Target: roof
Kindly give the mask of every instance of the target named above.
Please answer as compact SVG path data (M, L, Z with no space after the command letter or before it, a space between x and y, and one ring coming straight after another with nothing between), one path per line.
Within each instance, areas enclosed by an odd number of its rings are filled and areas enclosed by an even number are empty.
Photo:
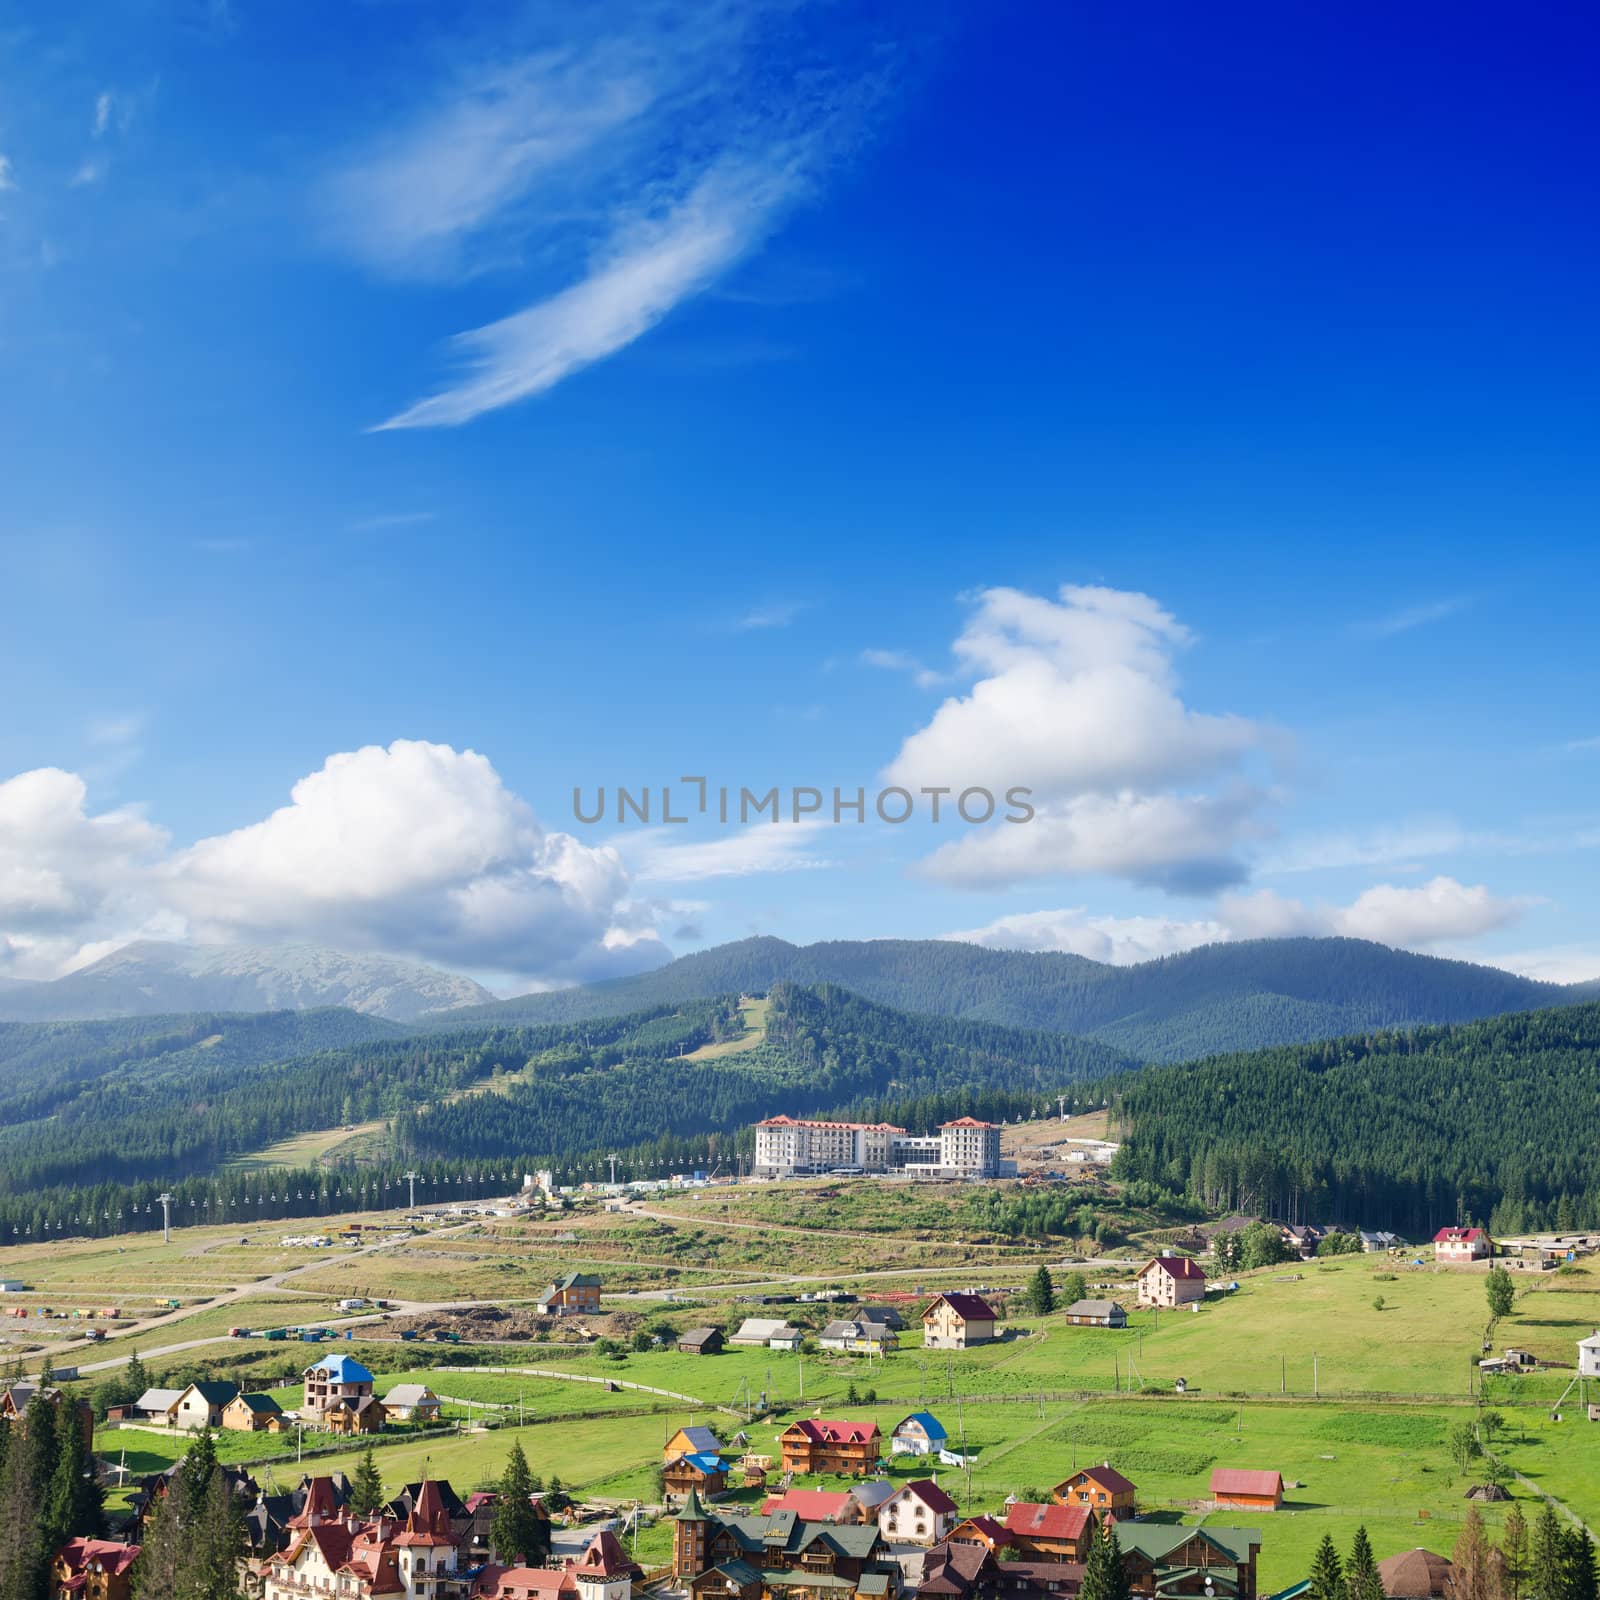
M961 1128L984 1129L990 1128L997 1125L967 1116L943 1123L940 1128Z
M1186 1257L1163 1255L1152 1259L1139 1273L1139 1278L1154 1268L1161 1267L1176 1279L1203 1280L1205 1275L1196 1261Z
M406 1383L393 1386L383 1398L387 1406L409 1406L438 1401L438 1397L427 1385L415 1383Z
M597 1274L591 1274L573 1271L554 1281L551 1293L562 1290L578 1288L592 1288L597 1290L601 1288L601 1277Z
M668 1466L676 1465L682 1462L688 1462L704 1474L710 1474L726 1471L726 1465L720 1454L713 1452L691 1452L675 1458Z
M845 1510L851 1499L850 1492L804 1489L789 1489L783 1493L770 1496L760 1506L761 1515L770 1515L778 1511L790 1511L803 1520L821 1522L835 1521Z
M902 1495L911 1495L921 1500L929 1509L938 1514L957 1514L959 1510L956 1502L932 1480L916 1480L902 1485L891 1498L897 1498Z
M996 1543L1003 1543L1006 1531L1002 1521L986 1514L978 1514L965 1518L958 1526L958 1530L963 1527L972 1529L990 1541Z
M609 1531L601 1531L592 1539L582 1555L574 1564L573 1570L586 1574L607 1577L623 1575L642 1576L642 1571L626 1554L614 1534Z
M904 1133L906 1129L887 1123L870 1124L813 1119L793 1118L784 1113L755 1123L756 1127L784 1127L836 1129L898 1133Z
M1600 1330L1596 1330L1596 1332L1583 1340L1578 1341L1578 1348L1583 1349L1591 1349L1600 1348Z
M1064 1482L1069 1483L1079 1476L1084 1477L1115 1493L1131 1493L1136 1491L1136 1485L1124 1475L1109 1466L1109 1462L1095 1466L1090 1466L1070 1475Z
M916 1424L930 1441L942 1440L948 1437L947 1429L930 1413L923 1410L905 1417L892 1431L897 1435L910 1424Z
M1159 1562L1193 1538L1203 1537L1236 1565L1247 1562L1252 1545L1259 1548L1262 1538L1258 1529L1209 1524L1199 1525L1164 1524L1130 1520L1118 1522L1116 1528L1119 1544L1125 1552L1135 1550L1154 1562Z
M1388 1557L1378 1563L1378 1573L1385 1594L1396 1600L1441 1600L1454 1592L1454 1564L1445 1557L1420 1547Z
M947 1305L964 1321L996 1321L997 1316L993 1308L980 1295L961 1292L938 1294L923 1313L924 1321L941 1302Z
M346 1355L329 1355L307 1369L307 1373L322 1372L334 1381L342 1383L371 1383L375 1381L372 1373L360 1363Z
M1211 1475L1210 1488L1213 1495L1250 1495L1276 1498L1282 1491L1282 1477L1278 1471L1231 1468L1216 1468Z
M722 1340L721 1329L709 1326L702 1326L689 1329L679 1335L676 1341L679 1346L693 1346L708 1343L714 1339Z
M1487 1238L1486 1231L1480 1228L1443 1227L1434 1235L1433 1242L1473 1242Z
M678 1520L700 1520L714 1522L729 1534L743 1555L766 1563L776 1554L799 1555L814 1547L848 1559L865 1560L881 1548L881 1537L876 1524L845 1524L804 1520L786 1508L769 1515L746 1515L704 1507L696 1495L691 1495ZM820 1574L799 1572L783 1575L786 1582L812 1586Z
M475 1595L496 1597L496 1600L529 1600L533 1597L559 1596L565 1593L576 1594L576 1584L568 1570L521 1566L505 1567L492 1564L485 1566L472 1591Z
M865 1443L880 1437L877 1424L831 1419L800 1419L790 1425L786 1432L797 1430L816 1443Z
M1007 1533L1016 1536L1071 1540L1081 1538L1089 1527L1091 1514L1088 1507L1018 1501L1008 1506L1004 1526Z
M730 1338L734 1343L765 1343L772 1337L799 1331L792 1328L782 1319L747 1318Z
M721 1448L721 1443L710 1427L696 1425L685 1427L679 1430L692 1452L718 1452Z
M1074 1302L1066 1308L1066 1315L1106 1317L1119 1310L1126 1316L1125 1308L1115 1301L1100 1299L1085 1299Z
M281 1412L281 1407L271 1395L262 1393L240 1393L234 1397L233 1403L240 1403L256 1414L272 1414Z
M837 1320L827 1324L818 1335L819 1339L859 1339L881 1340L892 1335L894 1330L885 1324L866 1320Z
M148 1388L135 1403L139 1410L167 1410L176 1403L184 1391L180 1389L162 1388Z
M98 1562L108 1573L119 1574L127 1570L141 1551L140 1545L80 1536L68 1540L56 1551L56 1559L65 1563L73 1573L83 1573L91 1562Z
M197 1381L189 1385L179 1395L180 1399L192 1392L200 1397L209 1405L226 1405L234 1399L239 1392L238 1386L233 1383L215 1381Z

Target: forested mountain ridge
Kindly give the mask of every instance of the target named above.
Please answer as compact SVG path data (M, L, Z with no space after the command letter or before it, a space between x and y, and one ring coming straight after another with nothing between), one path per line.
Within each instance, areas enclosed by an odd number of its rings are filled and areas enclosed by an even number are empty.
M622 1170L645 1173L720 1134L723 1149L747 1148L749 1123L780 1111L802 1116L823 1113L873 1120L889 1116L923 1127L957 1114L1012 1116L1045 1110L1051 1095L1135 1067L1130 1058L1097 1041L968 1020L916 1015L890 1009L828 984L812 988L781 982L771 986L766 1039L756 1050L698 1061L642 1056L617 1073L572 1041L532 1061L520 1081L496 1096L437 1103L402 1113L394 1126L399 1147L422 1158L467 1150L490 1159L521 1157L558 1166L601 1150L635 1144Z
M1115 1166L1119 1176L1156 1183L1214 1210L1241 1210L1394 1229L1413 1239L1426 1239L1439 1226L1470 1219L1500 1231L1600 1227L1600 1176L1594 1161L1600 1129L1600 1002L1582 1005L1215 1058L1187 1065L1153 1067L1117 1082L1113 1104L1124 1142Z
M1219 944L1133 966L1116 967L1068 954L1003 951L947 940L845 941L796 946L774 938L754 938L700 952L636 977L465 1009L449 1017L449 1027L479 1021L571 1021L732 992L764 992L772 983L835 984L893 1009L1093 1037L1140 1059L1168 1061L1378 1029L1456 1021L1567 1003L1584 995L1497 969L1411 953L1356 939L1302 938Z

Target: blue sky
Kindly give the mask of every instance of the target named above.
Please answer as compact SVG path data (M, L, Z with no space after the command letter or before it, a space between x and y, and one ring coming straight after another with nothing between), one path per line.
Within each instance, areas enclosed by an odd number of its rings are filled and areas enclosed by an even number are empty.
M794 939L951 934L1127 961L1215 938L1341 931L1565 978L1600 975L1600 710L1595 709L1596 129L1586 72L1600 29L1578 6L1507 23L1490 7L1170 7L718 5L453 6L153 3L13 6L0 26L0 857L0 975L48 977L133 937L320 942L409 953L513 987L605 974L758 930ZM727 826L579 825L572 789L672 784L682 773L749 788L1028 785L1040 814L1028 825Z

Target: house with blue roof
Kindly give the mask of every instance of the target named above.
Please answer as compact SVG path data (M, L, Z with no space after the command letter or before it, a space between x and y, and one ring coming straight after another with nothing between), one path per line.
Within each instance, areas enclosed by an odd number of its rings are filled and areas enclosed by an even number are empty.
M313 1423L323 1420L333 1411L360 1412L374 1396L374 1375L360 1363L346 1355L329 1355L306 1369L303 1374L302 1420Z
M703 1501L718 1498L727 1492L728 1461L720 1454L712 1451L694 1450L669 1458L663 1465L663 1493L668 1505L685 1504L693 1494Z
M930 1412L920 1411L910 1415L897 1424L890 1436L891 1454L909 1454L919 1456L938 1453L945 1448L948 1440L947 1430Z

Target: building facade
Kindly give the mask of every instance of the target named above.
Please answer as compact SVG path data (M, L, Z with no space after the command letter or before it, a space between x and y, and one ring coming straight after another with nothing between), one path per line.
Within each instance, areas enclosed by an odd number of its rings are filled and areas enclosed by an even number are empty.
M1137 1275L1137 1304L1141 1307L1174 1307L1203 1301L1206 1279L1203 1271L1195 1261L1178 1255L1153 1258Z
M754 1175L771 1178L828 1172L911 1173L940 1178L988 1178L1001 1175L999 1126L967 1117L943 1124L935 1134L915 1135L893 1125L798 1119L781 1115L755 1123Z
M924 1348L941 1349L963 1349L994 1341L999 1337L997 1313L981 1296L969 1293L953 1292L939 1295L923 1312Z

